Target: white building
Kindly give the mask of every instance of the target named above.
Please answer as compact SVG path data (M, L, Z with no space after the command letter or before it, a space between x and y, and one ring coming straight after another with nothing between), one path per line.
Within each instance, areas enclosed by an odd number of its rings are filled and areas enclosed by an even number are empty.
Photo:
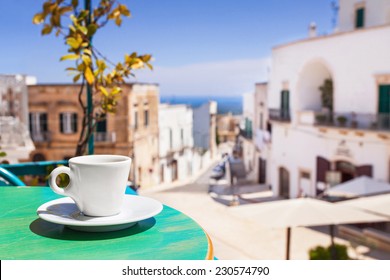
M34 78L20 75L0 75L0 150L6 153L6 156L0 158L0 162L16 163L23 159L25 160L29 158L29 154L35 149L34 145L30 137L28 129L29 124L28 113L28 103L27 84L34 82Z
M367 1L339 0L339 25L335 33L324 36L317 36L312 24L309 38L277 46L272 51L272 69L267 92L268 97L269 118L272 125L272 143L262 149L268 154L267 169L267 182L271 184L275 195L294 197L304 195L315 196L329 185L345 181L361 175L367 175L382 181L390 181L390 0L373 0Z
M178 180L184 180L192 176L193 173L198 170L199 162L198 164L199 159L194 156L193 123L193 110L185 105L176 105L160 104L158 113L159 133L160 182L164 183L171 182Z
M214 100L204 104L199 107L193 109L193 124L194 146L202 149L205 151L209 151L212 159L217 154L216 133L216 124L217 104Z
M243 120L241 128L241 135L240 140L242 148L242 152L243 158L247 172L247 179L253 182L263 184L267 184L267 164L269 153L270 136L268 118L267 95L267 82L255 84L255 92L243 95Z

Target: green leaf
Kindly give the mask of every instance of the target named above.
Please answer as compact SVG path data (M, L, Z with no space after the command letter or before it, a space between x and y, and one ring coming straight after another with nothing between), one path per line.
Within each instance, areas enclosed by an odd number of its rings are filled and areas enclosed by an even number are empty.
M100 59L96 60L96 64L98 68L100 71L104 71L106 68L107 67L105 61L103 60L98 60Z
M82 59L85 65L88 66L91 64L91 60L90 56L86 55L82 55Z
M0 153L0 157L5 157L7 154L6 153L1 151Z
M80 42L74 38L72 37L68 38L67 37L66 42L67 44L74 49L78 49L80 46Z
M120 7L118 7L121 14L127 17L130 17L131 14L126 5L122 4L120 5L118 6Z
M46 35L51 33L52 31L53 26L48 24L45 24L41 32L41 35Z
M85 71L84 72L84 76L89 85L92 85L94 82L95 78L92 71L90 67L86 67Z
M62 56L60 59L60 61L67 60L75 60L79 59L79 55L75 54L67 54L69 55Z
M88 16L89 12L86 10L82 10L79 15L78 17L78 21L82 21L83 20Z
M88 37L92 37L96 32L98 28L99 27L95 24L90 24L89 26L88 24L87 31L87 35Z
M78 74L74 76L73 81L75 83L80 79L81 75L82 74Z
M73 8L69 6L65 6L67 7L62 7L59 9L59 13L62 15L68 12L74 11L73 10Z
M114 87L111 92L112 95L115 95L121 92L123 90L119 87Z
M56 26L60 27L61 25L61 19L60 14L56 13L58 14L52 14L51 19L50 17L50 21L52 25L58 27Z
M153 66L149 63L145 63L150 70L153 70Z
M108 97L109 94L108 93L107 89L105 87L101 86L99 88L102 93L106 96Z
M84 35L87 35L88 31L88 29L84 26L79 25L78 27L77 25L77 29L81 31Z
M89 49L83 49L84 54L89 55L87 56L92 56L92 51Z
M35 24L39 24L43 22L44 21L44 17L42 13L38 13L34 15L33 19L33 23Z
M122 18L121 17L117 17L116 16L115 23L117 26L121 26L122 20Z

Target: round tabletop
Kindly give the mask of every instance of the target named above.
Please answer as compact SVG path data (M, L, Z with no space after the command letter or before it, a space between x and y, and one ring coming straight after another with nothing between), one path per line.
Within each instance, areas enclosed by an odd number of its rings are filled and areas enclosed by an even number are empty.
M39 206L47 202L62 197L52 192L49 187L0 187L0 259L4 260L15 259L37 259L52 260L69 259L108 260L112 259L121 260L183 260L212 259L213 255L211 242L206 232L193 220L184 214L174 209L164 205L162 212L154 217L139 222L130 228L109 232L83 232L70 229L65 226L44 221L38 217L36 211Z

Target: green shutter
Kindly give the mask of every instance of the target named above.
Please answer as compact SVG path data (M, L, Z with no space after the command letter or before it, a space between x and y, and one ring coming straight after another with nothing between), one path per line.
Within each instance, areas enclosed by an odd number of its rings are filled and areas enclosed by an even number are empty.
M379 128L388 130L389 128L390 130L390 85L380 85L379 88L379 95L378 110L378 114Z
M365 9L363 8L358 8L356 11L356 20L355 27L358 28L363 28L364 26L364 19Z
M379 88L379 96L378 113L390 113L390 85L380 85Z
M101 117L105 118L97 122L96 131L99 132L107 132L107 122L106 115L105 115Z

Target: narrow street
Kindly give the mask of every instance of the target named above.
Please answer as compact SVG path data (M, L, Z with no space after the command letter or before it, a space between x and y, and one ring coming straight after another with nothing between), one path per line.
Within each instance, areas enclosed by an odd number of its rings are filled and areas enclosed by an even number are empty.
M286 231L283 229L275 229L261 228L245 219L237 216L231 208L241 206L228 206L228 195L224 196L218 196L208 193L209 185L209 175L212 169L210 168L193 183L182 186L161 189L157 190L141 190L140 195L151 197L156 199L167 205L177 209L188 215L201 225L210 236L213 243L215 256L219 259L223 259L227 260L232 259L284 259L285 255L286 237ZM308 250L318 245L327 246L330 244L330 238L327 233L323 233L323 229L319 228L314 229L304 228L293 228L291 240L291 259L308 259ZM389 255L382 252L369 251L366 247L360 246L356 249L351 248L350 255L362 259L378 259L389 258ZM261 192L255 193L257 197L262 195L269 196L269 192L266 189ZM336 238L336 242L349 245L347 241ZM240 200L240 204L245 202ZM259 186L253 186L255 189Z

